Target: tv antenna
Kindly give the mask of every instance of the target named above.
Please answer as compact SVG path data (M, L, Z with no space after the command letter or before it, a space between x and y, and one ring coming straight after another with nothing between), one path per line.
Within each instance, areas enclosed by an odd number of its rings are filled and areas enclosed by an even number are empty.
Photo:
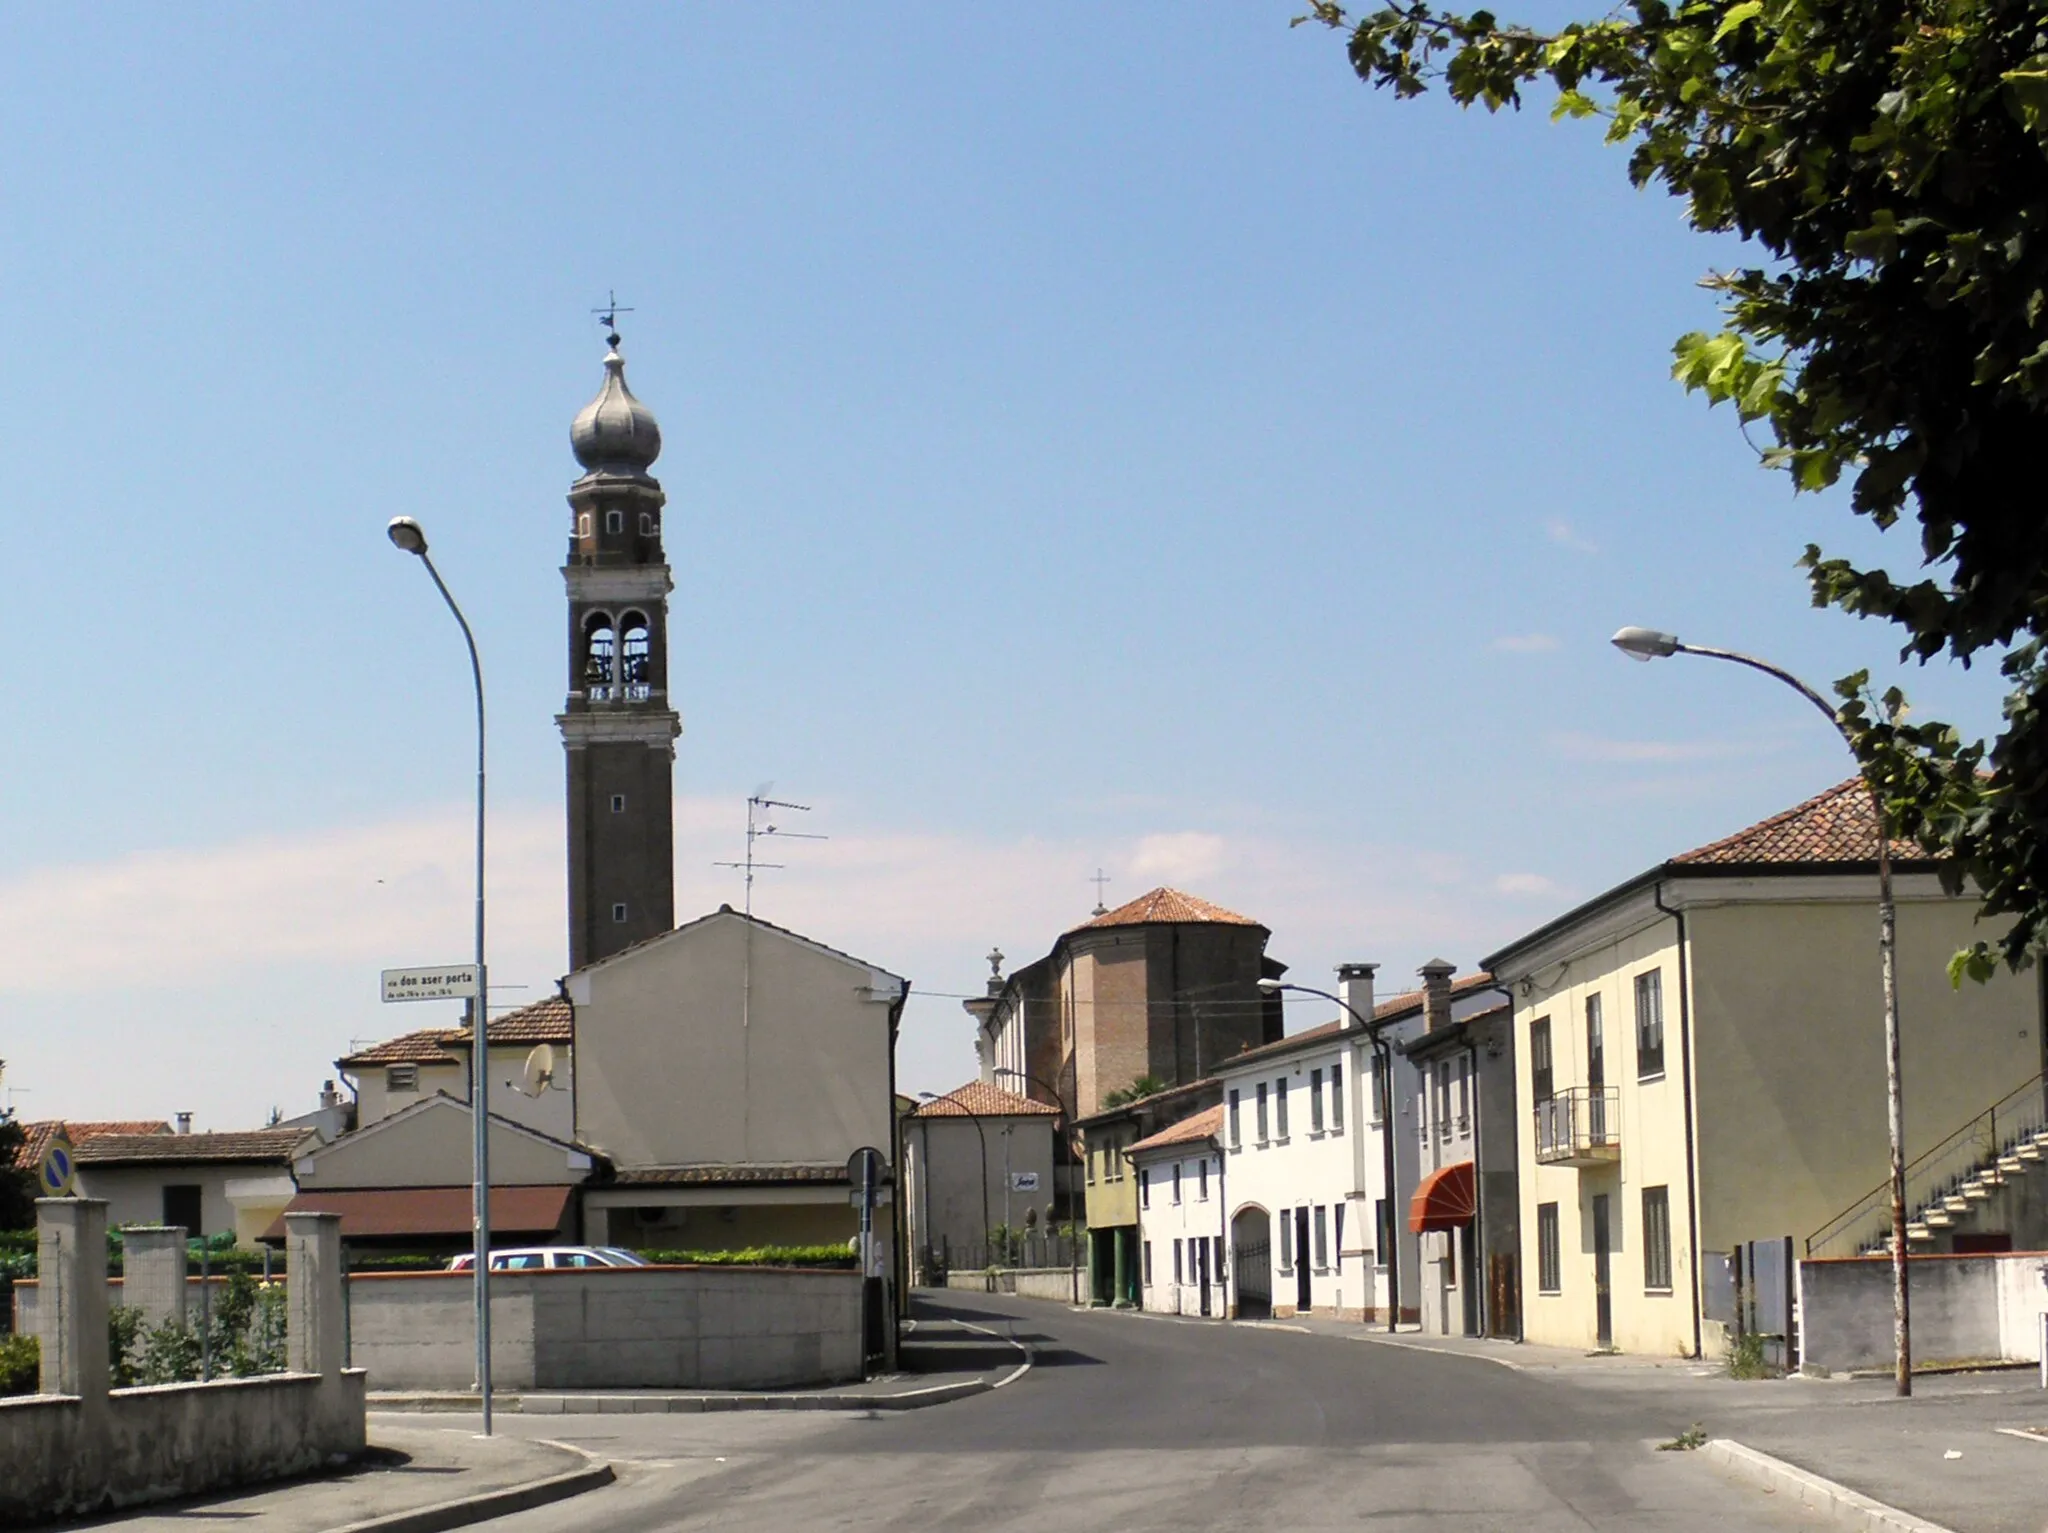
M769 837L822 840L830 838L823 834L799 832L785 829L770 818L773 811L783 810L811 813L811 806L770 798L774 783L762 784L747 800L746 850L743 861L716 861L713 866L744 871L744 912L751 917L751 898L757 870L781 870L788 865L759 860L756 854L758 842Z

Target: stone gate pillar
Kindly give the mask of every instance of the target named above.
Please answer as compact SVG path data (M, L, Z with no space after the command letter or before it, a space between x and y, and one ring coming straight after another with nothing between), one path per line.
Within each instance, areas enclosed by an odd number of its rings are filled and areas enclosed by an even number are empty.
M103 1401L109 1389L107 1202L77 1198L37 1199L38 1277L37 1333L40 1347L40 1393L80 1397L89 1403Z
M183 1326L187 1316L187 1231L176 1226L135 1226L123 1230L124 1265L123 1304L142 1313L144 1326L154 1329L169 1320Z
M290 1371L339 1378L344 1362L344 1280L340 1236L340 1214L304 1212L286 1214L287 1366Z

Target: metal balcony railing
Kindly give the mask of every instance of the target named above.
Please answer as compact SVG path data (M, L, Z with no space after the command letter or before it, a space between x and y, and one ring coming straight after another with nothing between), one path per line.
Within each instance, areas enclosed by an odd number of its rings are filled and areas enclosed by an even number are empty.
M1620 1153L1618 1087L1573 1087L1560 1092L1535 1106L1536 1158L1539 1164L1586 1166L1599 1166L1617 1161Z

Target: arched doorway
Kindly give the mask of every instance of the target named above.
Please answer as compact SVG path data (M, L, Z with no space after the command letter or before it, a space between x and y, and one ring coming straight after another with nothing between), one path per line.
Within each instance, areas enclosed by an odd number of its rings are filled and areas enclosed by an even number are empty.
M1269 1215L1263 1208L1248 1205L1234 1216L1231 1226L1232 1262L1235 1278L1235 1319L1271 1318L1271 1232Z

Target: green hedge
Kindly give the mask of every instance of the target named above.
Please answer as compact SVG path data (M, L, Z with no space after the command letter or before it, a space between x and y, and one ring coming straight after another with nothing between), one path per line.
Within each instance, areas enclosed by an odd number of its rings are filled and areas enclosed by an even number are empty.
M0 1335L0 1396L34 1394L39 1389L39 1341L32 1335L11 1335Z
M857 1266L857 1255L844 1244L806 1246L767 1246L730 1250L640 1250L635 1253L650 1262L667 1265L733 1265L850 1268Z

